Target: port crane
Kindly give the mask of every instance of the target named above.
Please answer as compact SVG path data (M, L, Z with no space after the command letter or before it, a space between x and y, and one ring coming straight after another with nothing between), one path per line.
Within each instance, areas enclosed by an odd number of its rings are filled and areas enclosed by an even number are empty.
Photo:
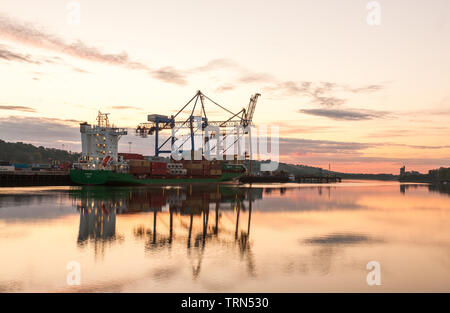
M222 128L227 128L241 126L245 129L248 126L252 125L252 121L259 95L259 93L254 94L250 99L247 108L242 108L239 112L235 113L222 106L198 90L194 96L175 114L170 116L155 114L148 115L147 122L139 124L136 128L136 135L143 137L150 135L155 135L155 157L163 153L171 153L171 150L165 150L164 147L170 140L172 146L177 139L175 131L166 139L160 144L159 141L159 132L162 131L176 128L176 131L183 128L189 129L190 135L186 140L191 140L191 150L193 154L195 150L194 137L197 131L202 131L210 125ZM206 105L207 101L223 111L230 117L224 120L209 120L206 110ZM212 133L204 140L208 140L219 134ZM224 148L223 154L239 140L239 137L233 144L228 147ZM181 118L182 113L190 113L186 118ZM195 124L200 121L202 126L197 129Z

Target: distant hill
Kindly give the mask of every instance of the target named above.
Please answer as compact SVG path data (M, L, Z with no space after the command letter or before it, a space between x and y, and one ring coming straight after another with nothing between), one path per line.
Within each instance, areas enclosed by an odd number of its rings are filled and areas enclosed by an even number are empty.
M280 162L279 161L276 171L291 174L298 176L320 176L325 175L330 172L321 168L304 165L296 164L298 165ZM254 171L259 171L261 164L270 162L270 160L261 160L263 161L256 160L252 161ZM333 171L329 173L334 173Z
M321 168L314 167L303 165L296 165L285 163L279 163L279 165L278 170L291 174L302 176L307 176L311 175L312 176L317 176L324 175L329 172L328 171Z
M291 174L302 176L324 176L328 174L336 175L342 178L349 179L361 179L384 180L394 180L398 179L398 175L386 174L375 174L353 173L342 173L333 171L329 171L325 169L303 165L296 165L284 163L279 163L278 170Z
M61 161L59 162L69 161L73 163L77 161L80 155L79 153L74 153L63 150L51 148L46 148L42 146L37 147L33 145L20 142L14 143L10 142L6 142L0 139L0 160L7 161L14 163L24 163L28 164L35 163L43 163L47 164L54 160Z

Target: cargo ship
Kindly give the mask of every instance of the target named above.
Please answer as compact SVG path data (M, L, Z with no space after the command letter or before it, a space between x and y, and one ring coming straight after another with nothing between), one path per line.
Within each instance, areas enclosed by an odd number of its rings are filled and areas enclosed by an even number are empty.
M173 184L210 183L233 182L246 173L246 166L230 161L186 160L176 161L170 158L152 157L145 157L141 154L129 153L118 153L118 143L122 135L128 134L125 129L116 127L109 123L108 114L98 112L97 125L91 125L85 122L80 124L80 128L82 147L82 154L78 162L73 165L69 172L70 178L74 183L82 185L164 185Z

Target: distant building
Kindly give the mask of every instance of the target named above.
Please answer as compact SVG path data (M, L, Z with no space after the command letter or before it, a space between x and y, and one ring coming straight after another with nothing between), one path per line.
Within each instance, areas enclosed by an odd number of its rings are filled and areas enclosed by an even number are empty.
M400 168L400 176L404 176L405 174L405 166L404 166Z

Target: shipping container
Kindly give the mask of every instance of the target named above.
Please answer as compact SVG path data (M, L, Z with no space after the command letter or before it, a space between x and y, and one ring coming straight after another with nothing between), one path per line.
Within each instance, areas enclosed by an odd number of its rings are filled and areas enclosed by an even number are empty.
M123 156L121 157L125 160L143 160L143 156L142 154L130 153L118 153L119 156Z
M14 166L16 170L19 169L28 169L31 167L27 164L23 164L15 163Z
M171 175L178 175L176 176L182 175L186 175L187 171L186 169L168 169L167 172Z
M130 166L129 173L134 175L149 174L151 173L151 167L145 166Z
M169 163L163 162L152 162L152 168L160 169L164 169L165 171L167 168L167 164Z
M170 169L181 169L183 168L183 164L181 163L175 163L171 162L173 163L167 163L167 168Z
M203 169L203 164L201 163L188 163L184 164L184 166L186 169Z
M152 162L151 171L152 169L152 175L162 176L167 175L167 163L163 162Z
M152 166L151 162L150 162L146 160L128 160L128 164L131 166L136 166L140 167L138 166L150 167Z

